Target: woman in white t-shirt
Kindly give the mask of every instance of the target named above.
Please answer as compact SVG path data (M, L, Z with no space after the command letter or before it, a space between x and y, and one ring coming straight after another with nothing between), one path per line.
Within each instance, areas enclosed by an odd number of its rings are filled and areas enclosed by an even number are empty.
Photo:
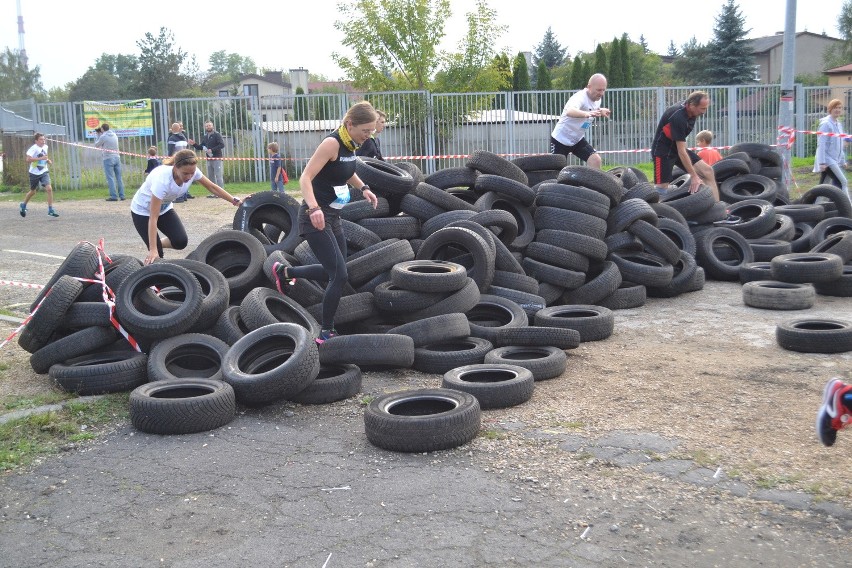
M144 261L146 265L163 256L163 248L184 249L188 243L188 237L185 229L173 206L175 200L187 193L192 183L197 181L212 194L239 206L241 201L210 180L197 169L197 158L193 150L181 150L164 160L164 164L151 171L135 194L131 204L131 213L135 228L148 248L148 253ZM163 238L159 237L158 230L164 234Z

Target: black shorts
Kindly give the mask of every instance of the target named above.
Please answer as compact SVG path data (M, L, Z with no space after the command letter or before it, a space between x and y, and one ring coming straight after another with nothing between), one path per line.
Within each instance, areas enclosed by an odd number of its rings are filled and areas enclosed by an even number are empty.
M654 183L658 185L667 184L671 182L673 178L672 173L673 167L676 165L682 169L687 170L681 161L679 155L671 157L652 157L654 169ZM696 163L702 159L696 153L691 150L687 149L692 164Z
M37 174L29 173L30 190L34 190L37 189L40 183L44 187L50 186L51 182L49 172L43 172L45 173Z
M551 135L550 140L550 154L561 154L567 157L569 154L573 154L585 162L586 162L591 155L596 153L596 151L588 142L585 138L583 138L575 144L570 146L565 145L555 139Z

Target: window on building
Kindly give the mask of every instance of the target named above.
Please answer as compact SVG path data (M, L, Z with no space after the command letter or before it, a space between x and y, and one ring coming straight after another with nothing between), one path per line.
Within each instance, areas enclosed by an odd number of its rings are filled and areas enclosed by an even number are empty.
M230 96L230 92L227 89L223 89L218 91L218 97L226 97Z

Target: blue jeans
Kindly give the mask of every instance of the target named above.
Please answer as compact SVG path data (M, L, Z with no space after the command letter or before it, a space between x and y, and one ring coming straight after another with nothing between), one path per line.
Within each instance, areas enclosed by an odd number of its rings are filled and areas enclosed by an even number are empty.
M124 199L125 193L121 172L121 167L120 156L117 154L112 154L103 160L103 165L106 176L110 197Z
M279 180L275 182L274 177L271 181L271 190L274 191L284 191L284 186L283 179L279 178Z

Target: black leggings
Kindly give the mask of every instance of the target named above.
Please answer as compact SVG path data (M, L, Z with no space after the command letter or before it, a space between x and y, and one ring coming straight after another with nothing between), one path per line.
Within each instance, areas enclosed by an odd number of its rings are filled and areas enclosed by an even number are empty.
M321 264L288 267L287 272L288 276L294 278L304 278L317 281L328 281L322 303L322 329L330 329L334 328L334 317L339 305L344 285L349 280L346 265L347 247L345 238L339 217L331 215L326 215L326 226L323 231L309 231L304 233L304 237L314 254Z
M188 237L185 229L174 208L158 216L157 226L158 230L164 234L170 241L172 249L180 250L186 248L188 241ZM148 234L148 230L149 216L141 215L131 212L134 225L138 233L141 237L147 249L150 250ZM157 240L157 247L160 258L163 258L163 249L161 240L158 233Z

